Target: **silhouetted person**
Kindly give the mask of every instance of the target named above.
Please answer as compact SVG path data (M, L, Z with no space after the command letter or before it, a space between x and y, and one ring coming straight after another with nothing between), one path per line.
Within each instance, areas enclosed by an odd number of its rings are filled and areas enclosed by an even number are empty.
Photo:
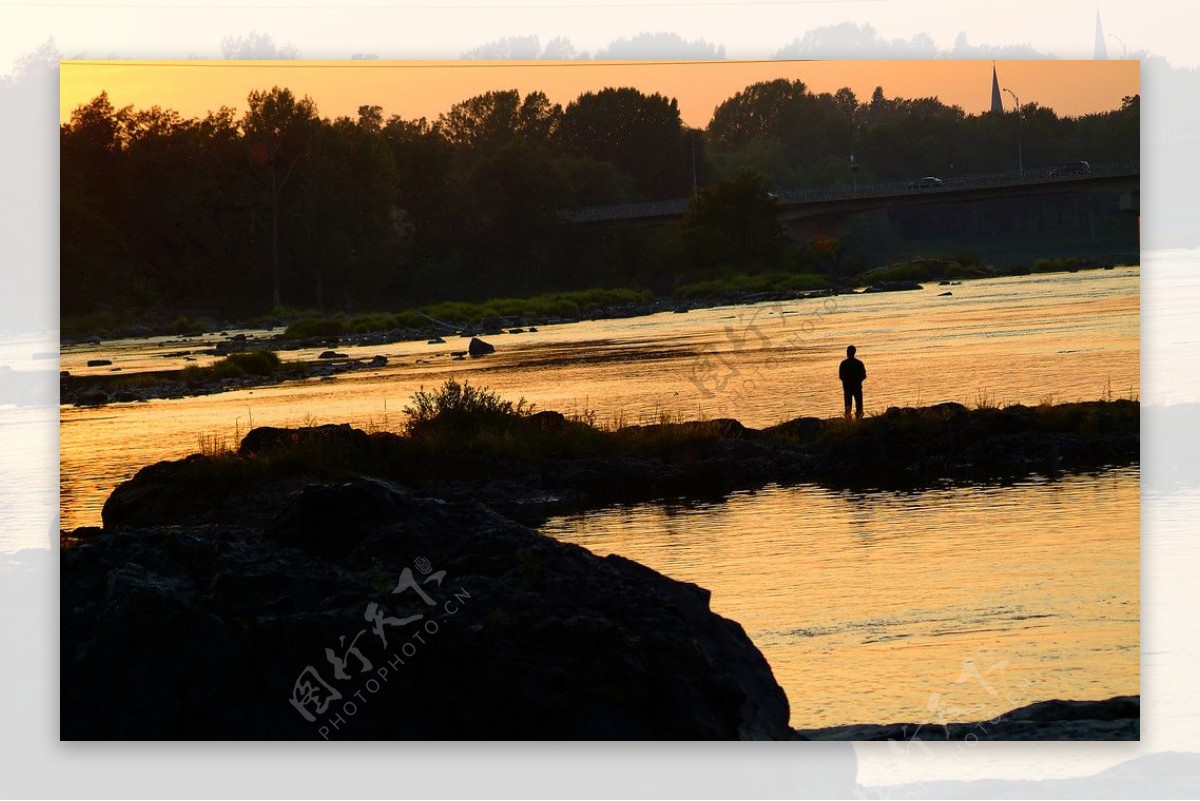
M839 377L843 386L845 413L846 418L850 417L852 400L855 406L856 418L861 419L863 415L863 391L862 384L866 377L865 365L855 357L856 348L853 344L847 347L847 358L842 361L839 366Z

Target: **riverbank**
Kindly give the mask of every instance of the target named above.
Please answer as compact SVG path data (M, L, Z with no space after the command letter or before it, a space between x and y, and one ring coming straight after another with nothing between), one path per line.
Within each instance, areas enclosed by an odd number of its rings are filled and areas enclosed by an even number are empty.
M856 276L828 276L804 273L735 274L681 286L671 293L657 296L647 290L620 288L551 293L528 298L504 298L478 302L444 302L396 312L375 311L357 314L325 314L310 310L289 310L238 320L226 320L211 312L179 313L161 310L133 323L117 314L93 314L63 320L62 345L98 344L105 340L159 336L210 337L229 330L284 329L274 337L285 349L329 342L331 346L412 341L448 334L495 335L507 330L590 320L620 319L725 306L872 292L921 289L924 284L940 285L1025 275L1112 269L1123 260L1079 257L1040 259L1001 272L960 256L958 260L936 257L915 257L900 263L878 267ZM236 341L226 347L237 349Z
M946 406L890 412L861 422L803 419L757 432L731 420L669 424L602 431L550 412L531 414L483 393L467 404L445 392L420 403L406 434L358 432L348 426L252 430L234 451L148 466L114 492L104 510L104 526L63 533L63 736L68 739L144 738L339 739L911 739L918 735L904 725L792 731L786 721L803 718L804 697L785 698L763 657L738 624L713 614L706 589L667 578L626 558L599 556L540 534L517 517L537 518L552 506L601 506L615 497L707 497L748 473L760 480L782 480L790 466L840 482L847 466L865 476L923 453L921 480L977 480L980 468L1009 469L1035 454L1044 469L1056 450L1058 470L1123 459L1135 461L1137 404L1121 402L973 411ZM1010 726L991 721L978 738L1122 739L1136 716L1124 700L1119 709L1088 708L1086 720L1122 719L1113 730L1080 727L1084 717L1059 704L1014 716ZM326 647L343 665L343 679L321 655ZM969 463L970 443L983 444ZM946 735L927 726L921 735Z

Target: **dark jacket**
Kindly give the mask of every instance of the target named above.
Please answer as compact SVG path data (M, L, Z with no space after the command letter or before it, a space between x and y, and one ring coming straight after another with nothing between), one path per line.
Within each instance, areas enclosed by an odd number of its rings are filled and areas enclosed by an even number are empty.
M839 378L844 384L851 385L861 385L866 377L866 372L864 364L855 357L848 357L841 362L839 368Z

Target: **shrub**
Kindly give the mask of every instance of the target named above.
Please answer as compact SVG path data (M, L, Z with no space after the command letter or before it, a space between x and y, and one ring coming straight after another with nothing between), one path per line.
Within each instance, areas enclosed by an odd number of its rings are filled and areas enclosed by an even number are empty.
M213 379L237 378L249 375L265 376L273 374L281 365L280 359L274 352L263 350L232 353L224 359L206 368L191 365L181 370L180 377L185 383L194 384Z
M516 403L503 399L495 392L470 386L469 382L458 383L455 379L449 379L436 391L419 390L411 396L412 405L403 409L409 418L405 426L406 434L415 439L437 436L447 436L454 440L466 442L487 429L503 429L520 418L528 416L533 408L522 398Z
M292 323L285 328L284 337L291 338L327 337L339 336L345 332L345 324L343 320L335 318L324 319L318 318L303 318Z
M258 375L269 375L275 372L281 365L281 361L276 353L266 350L257 350L230 354L218 365L229 365L239 367L245 374Z
M978 258L972 254L958 254L952 258L916 257L906 261L873 269L862 276L863 280L868 283L879 281L908 281L925 282L948 279L985 277L994 273L989 269L980 264Z
M170 333L179 336L195 336L202 335L207 330L205 325L197 321L193 320L185 315L180 315L169 326Z
M748 293L778 291L809 291L829 288L828 279L818 275L798 273L769 273L757 275L735 274L723 277L699 281L681 286L675 294L682 298L691 298L714 297L734 293Z

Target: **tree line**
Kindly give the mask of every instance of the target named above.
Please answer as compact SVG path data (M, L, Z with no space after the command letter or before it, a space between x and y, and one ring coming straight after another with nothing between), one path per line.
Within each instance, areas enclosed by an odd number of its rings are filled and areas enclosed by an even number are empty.
M104 93L75 110L61 129L61 307L64 315L156 309L201 309L243 318L285 307L351 311L407 307L442 299L468 300L605 286L628 286L669 292L681 282L739 272L831 269L829 243L787 243L774 221L767 191L939 175L1015 172L1019 136L1026 167L1079 159L1101 162L1138 159L1138 97L1126 98L1119 110L1076 118L1059 117L1050 109L1027 103L1018 113L969 115L934 98L886 98L880 88L864 103L848 89L815 95L799 80L755 83L722 103L704 130L684 125L676 100L626 87L584 93L564 107L540 92L492 91L458 102L435 120L385 117L380 106L361 106L355 117L322 118L312 100L280 87L250 93L244 113L225 107L193 119L164 108L115 108ZM694 196L690 217L678 226L597 231L572 226L560 213L573 207Z

